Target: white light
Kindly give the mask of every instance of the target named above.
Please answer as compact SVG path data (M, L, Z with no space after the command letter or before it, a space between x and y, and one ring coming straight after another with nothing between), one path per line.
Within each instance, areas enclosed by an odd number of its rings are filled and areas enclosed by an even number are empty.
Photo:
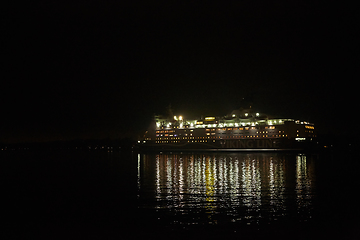
M235 123L235 127L238 127L238 123Z
M174 116L174 120L177 120L177 116Z
M246 118L248 115L248 113L245 113Z
M256 113L256 116L259 116L259 113Z
M182 121L183 119L183 117L181 116L179 116L179 120Z
M232 117L236 117L235 113L234 115L233 113Z

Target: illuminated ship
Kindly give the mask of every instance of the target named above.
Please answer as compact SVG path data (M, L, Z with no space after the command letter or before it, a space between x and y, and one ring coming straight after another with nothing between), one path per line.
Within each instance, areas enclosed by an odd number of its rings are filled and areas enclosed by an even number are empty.
M314 124L307 122L298 120L283 118L274 118L262 113L254 111L251 108L247 109L232 110L231 114L221 117L209 116L197 119L187 119L182 116L175 116L171 114L165 118L161 116L155 116L151 126L142 138L138 140L138 145L141 149L152 150L220 150L228 151L275 150L298 150L306 148L313 140L316 136Z

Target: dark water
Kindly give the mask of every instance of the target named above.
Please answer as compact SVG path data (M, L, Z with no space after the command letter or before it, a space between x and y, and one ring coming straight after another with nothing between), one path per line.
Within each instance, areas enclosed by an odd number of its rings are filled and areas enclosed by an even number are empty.
M360 228L358 194L359 186L358 173L360 165L356 153L330 153L309 155L288 153L217 153L173 154L140 154L129 152L77 151L33 152L23 152L1 153L3 185L3 215L6 220L5 233L7 239L39 238L54 239L76 239L80 238L95 239L137 239L154 237L159 239L186 239L205 238L212 239L224 237L259 239L275 238L280 239L359 239Z
M173 215L171 223L177 225L199 225L234 224L257 225L270 223L274 221L290 221L294 218L299 222L311 220L316 202L316 180L314 159L305 155L244 154L198 154L182 155L174 154L170 155L139 155L138 178L139 195L141 208L155 209L163 214Z

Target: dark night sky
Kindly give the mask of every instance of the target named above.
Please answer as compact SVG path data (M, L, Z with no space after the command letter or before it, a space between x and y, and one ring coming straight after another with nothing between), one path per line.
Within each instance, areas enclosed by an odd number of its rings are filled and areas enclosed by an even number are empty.
M224 115L239 107L242 97L253 96L254 107L269 114L315 122L321 133L353 134L358 102L356 80L358 75L354 69L359 67L357 34L359 30L355 23L355 12L351 6L341 6L329 3L293 1L289 3L268 3L260 4L232 2L211 5L203 3L194 5L152 4L147 3L125 4L109 1L77 1L77 3L47 3L21 7L13 6L5 15L2 25L2 62L0 142L66 140L84 138L108 138L135 137L149 125L153 113L164 113L170 102L175 113L187 116L213 115Z

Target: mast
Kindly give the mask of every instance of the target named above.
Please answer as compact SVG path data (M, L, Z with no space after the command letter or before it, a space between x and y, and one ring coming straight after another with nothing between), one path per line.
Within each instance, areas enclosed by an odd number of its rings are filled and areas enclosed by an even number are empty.
M170 103L167 109L167 111L169 119L173 119L174 113L173 115L173 111L171 107L171 103Z

